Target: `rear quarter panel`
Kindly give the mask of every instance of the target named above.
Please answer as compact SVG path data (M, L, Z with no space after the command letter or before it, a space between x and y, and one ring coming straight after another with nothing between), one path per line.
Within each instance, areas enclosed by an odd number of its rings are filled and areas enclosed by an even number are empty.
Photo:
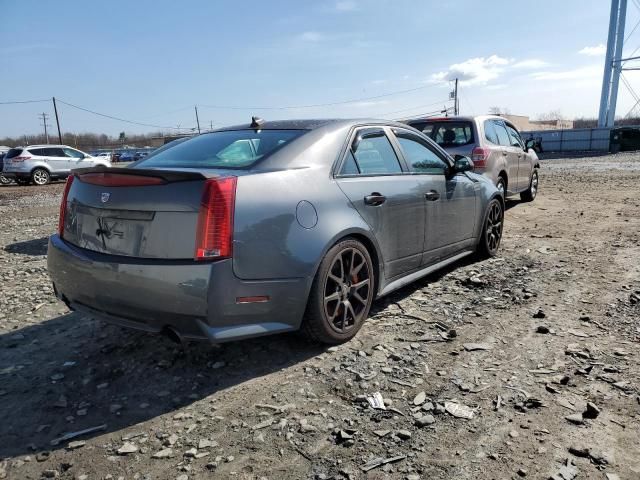
M238 178L234 227L233 269L236 276L244 280L299 278L305 277L311 280L326 251L341 237L355 233L365 235L375 245L375 240L369 232L369 228L330 176L328 166L312 166L307 168L245 175Z

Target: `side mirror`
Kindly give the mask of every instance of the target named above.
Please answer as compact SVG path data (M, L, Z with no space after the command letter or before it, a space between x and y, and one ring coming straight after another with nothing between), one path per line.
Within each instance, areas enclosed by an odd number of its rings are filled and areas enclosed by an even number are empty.
M465 156L461 155L455 155L454 160L453 173L460 173L474 170L474 165L471 159Z
M525 150L533 149L535 145L536 141L533 139L527 139L525 143Z

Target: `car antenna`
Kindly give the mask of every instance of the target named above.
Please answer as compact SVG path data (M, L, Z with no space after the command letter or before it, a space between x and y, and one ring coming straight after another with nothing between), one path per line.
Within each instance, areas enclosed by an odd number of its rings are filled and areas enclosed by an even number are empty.
M265 122L264 119L260 118L261 117L252 116L251 127L257 129Z

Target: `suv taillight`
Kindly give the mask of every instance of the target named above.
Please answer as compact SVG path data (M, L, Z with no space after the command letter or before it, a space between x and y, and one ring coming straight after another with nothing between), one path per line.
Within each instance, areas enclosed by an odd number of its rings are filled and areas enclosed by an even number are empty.
M66 182L61 202L59 216L58 233L61 239L63 237L67 204L68 194L75 177L73 174L68 176Z
M26 160L28 160L32 158L31 156L26 156L20 155L22 156L18 156L11 159L13 162L22 162Z
M228 258L232 256L233 226L237 177L227 177L210 179L205 182L200 208L196 233L195 260L199 261Z
M490 155L491 151L489 148L483 147L475 147L472 152L472 160L474 164L474 169L478 169L480 168L484 169L486 167L486 163Z

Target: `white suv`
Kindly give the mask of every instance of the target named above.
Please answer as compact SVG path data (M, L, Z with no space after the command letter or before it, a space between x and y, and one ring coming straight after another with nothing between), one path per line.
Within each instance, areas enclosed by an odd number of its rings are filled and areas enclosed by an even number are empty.
M25 147L16 147L8 151L4 159L2 175L8 178L13 178L20 185L27 185L31 182L37 185L46 185L54 178L66 178L73 169L91 167L102 165L110 168L111 164L109 160L95 157L73 148L63 145L33 145Z

